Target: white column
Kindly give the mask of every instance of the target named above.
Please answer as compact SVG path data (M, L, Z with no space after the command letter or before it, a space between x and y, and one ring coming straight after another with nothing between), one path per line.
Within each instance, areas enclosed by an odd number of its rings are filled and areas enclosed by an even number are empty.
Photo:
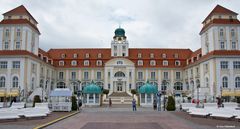
M113 91L113 86L114 88L113 84L113 80L111 79L110 79L110 83L111 87L110 85L110 91L114 92ZM110 72L111 70L110 75L111 75L110 78L114 78L113 77L113 68L111 68Z
M146 69L145 72L145 83L148 79L148 69Z
M91 80L94 80L94 70L92 68L91 73Z
M131 71L132 75L132 88L135 89L136 89L135 80L135 69L134 67Z
M158 90L161 90L161 83L162 79L161 76L161 70L157 70L158 74L158 79L157 77L158 81Z

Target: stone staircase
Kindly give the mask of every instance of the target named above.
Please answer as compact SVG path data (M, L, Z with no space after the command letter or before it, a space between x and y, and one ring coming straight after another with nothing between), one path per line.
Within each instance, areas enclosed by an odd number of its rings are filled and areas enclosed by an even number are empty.
M109 96L108 97L107 99L104 99L103 104L109 104L109 98L111 98L113 106L115 104L128 104L128 105L132 103L132 96L131 96L128 94L124 92L120 93L113 93Z

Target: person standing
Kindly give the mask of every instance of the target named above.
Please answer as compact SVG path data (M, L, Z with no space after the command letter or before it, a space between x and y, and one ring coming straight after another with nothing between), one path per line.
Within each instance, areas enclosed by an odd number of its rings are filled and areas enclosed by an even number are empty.
M112 101L110 97L109 100L109 107L112 107Z
M78 110L81 111L82 101L83 100L79 99L78 104Z
M136 101L133 97L132 104L133 111L134 111L138 110L136 108Z
M156 99L154 99L153 104L153 109L156 110L157 108L157 103Z

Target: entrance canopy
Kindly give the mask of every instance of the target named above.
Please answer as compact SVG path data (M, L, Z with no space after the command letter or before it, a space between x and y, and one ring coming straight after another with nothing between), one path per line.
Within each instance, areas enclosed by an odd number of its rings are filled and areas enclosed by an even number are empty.
M54 89L50 94L51 97L68 97L72 96L72 91L68 88L56 88L58 89Z
M138 92L140 93L153 94L151 93L155 94L159 91L158 90L157 86L155 86L151 84L147 81L146 84L140 87Z
M83 90L83 93L88 94L101 94L102 92L102 88L101 90L100 86L97 85L92 81L89 85L85 86Z

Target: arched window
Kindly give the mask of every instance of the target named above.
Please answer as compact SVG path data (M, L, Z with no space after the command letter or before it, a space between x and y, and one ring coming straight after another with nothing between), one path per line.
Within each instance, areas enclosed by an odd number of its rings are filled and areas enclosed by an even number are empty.
M206 87L209 87L209 80L206 76L205 81Z
M169 84L167 81L163 81L162 84L161 90L165 91L165 89L166 91Z
M157 86L158 86L158 83L156 82L151 82L152 85Z
M99 87L103 88L104 84L103 82L96 82L96 85L101 86Z
M136 85L137 89L138 89L145 84L143 83L145 82L137 82Z
M98 66L102 66L102 61L101 60L97 60L96 65Z
M220 37L223 37L224 34L223 29L222 30L221 28L219 33Z
M224 88L228 88L228 78L227 77L223 77L222 80L222 87Z
M186 89L189 90L189 84L190 83L186 82Z
M183 84L180 82L176 82L174 85L174 89L177 90L183 90Z
M114 76L117 77L125 77L125 74L123 72L119 71L120 72L116 72Z
M235 86L236 88L240 88L240 77L236 77L235 80Z
M12 86L13 88L17 88L18 86L18 77L14 76L16 77L13 77Z
M78 83L76 82L72 82L72 84L74 92L75 93L79 90L78 85Z
M5 81L6 81L5 77L1 77L0 80L0 88L4 88L5 86Z
M57 88L66 88L65 85L65 83L63 82L58 82L57 84Z
M51 90L55 89L54 88L54 83L55 82L51 81Z
M233 29L231 29L231 36L234 37L235 35L235 30Z

